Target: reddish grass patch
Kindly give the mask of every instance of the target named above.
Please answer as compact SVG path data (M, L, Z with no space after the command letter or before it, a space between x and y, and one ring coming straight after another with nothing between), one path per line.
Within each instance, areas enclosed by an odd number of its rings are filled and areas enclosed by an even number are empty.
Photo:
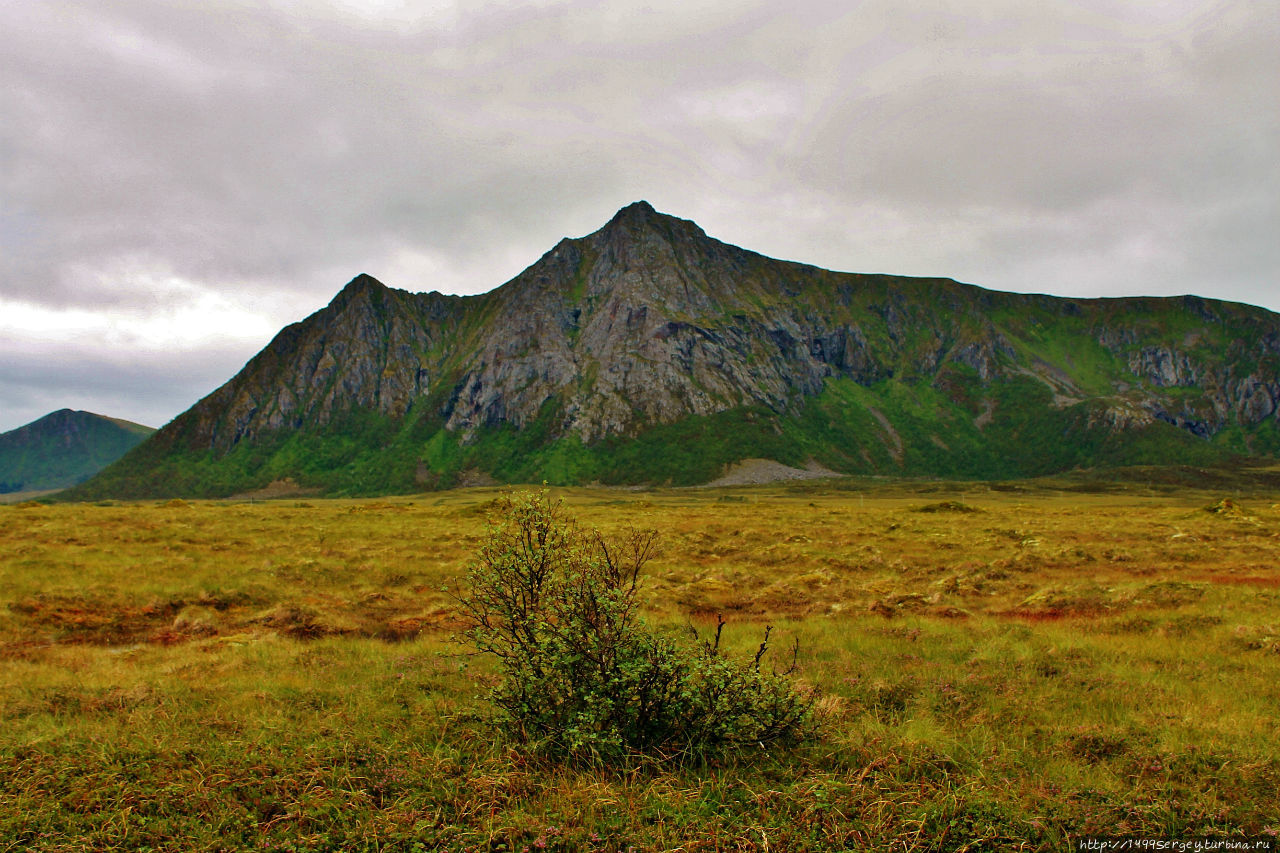
M172 646L192 639L192 635L169 629L171 630L163 630L151 635L147 641L153 644L164 646Z
M706 624L714 626L721 615L722 611L714 609L704 608L697 608L688 612L687 617L690 622Z
M994 613L998 617L1028 622L1034 624L1059 622L1071 618L1086 618L1100 615L1099 611L1091 610L1065 610L1038 610L1017 609Z
M1215 574L1198 579L1217 584L1236 585L1243 585L1267 588L1280 588L1280 577L1241 576L1221 574Z
M43 650L50 647L51 643L43 641L19 641L15 642L0 643L0 660L35 660Z
M174 615L181 605L178 601L140 606L125 605L74 597L39 596L11 603L9 609L30 627L47 633L49 640L74 644L113 645L134 641L171 622Z

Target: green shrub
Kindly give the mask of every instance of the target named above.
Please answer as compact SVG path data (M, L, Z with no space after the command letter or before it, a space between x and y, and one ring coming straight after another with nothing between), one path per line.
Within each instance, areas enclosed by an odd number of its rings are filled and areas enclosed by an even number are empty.
M510 737L545 755L584 761L613 761L638 752L668 760L696 759L731 750L792 744L809 732L812 697L792 686L787 673L763 672L761 665L768 647L769 630L753 658L743 661L728 660L720 651L721 622L712 641L690 642L650 630L638 613L636 594L642 569L654 551L656 532L632 530L615 541L578 527L559 502L540 492L514 494L499 501L485 542L469 570L470 591L457 599L469 624L467 635L480 651L496 657L503 678L489 696L498 710L497 721Z

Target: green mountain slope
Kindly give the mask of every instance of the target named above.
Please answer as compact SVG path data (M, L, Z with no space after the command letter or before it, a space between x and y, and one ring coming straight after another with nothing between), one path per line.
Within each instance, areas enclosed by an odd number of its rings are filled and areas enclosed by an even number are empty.
M325 309L285 329L241 373L74 494L80 496L227 495L286 478L335 493L368 494L447 486L479 474L501 481L697 484L711 479L738 458L767 457L792 465L815 461L840 472L1004 478L1048 473L1082 466L1219 462L1238 455L1275 456L1280 450L1280 317L1263 309L1195 297L1079 300L995 292L949 280L839 273L765 257L709 238L696 224L659 213L643 202L625 208L591 236L564 240L512 281L486 294L466 298L392 290L366 275L355 278Z
M87 412L64 409L47 415L27 425L0 435L0 493L47 490L64 488L84 481L118 459L154 432L152 428Z

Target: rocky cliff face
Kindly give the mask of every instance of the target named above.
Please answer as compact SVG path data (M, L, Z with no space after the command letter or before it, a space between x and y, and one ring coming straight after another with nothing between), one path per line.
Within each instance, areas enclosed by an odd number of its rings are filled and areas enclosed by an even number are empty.
M277 431L330 423L336 416L353 408L372 410L399 419L431 388L431 373L423 357L445 337L459 316L462 299L435 294L414 295L390 289L364 274L351 281L326 308L301 323L285 328L237 377L206 398L182 418L191 424L190 435L198 443L223 450Z
M800 395L820 391L824 367L804 341L810 330L804 318L778 313L765 322L745 291L734 286L765 260L709 239L695 224L661 216L644 202L624 209L602 230L580 241L565 241L498 294L499 317L488 342L468 364L463 378L448 405L448 428L466 430L507 421L520 425L531 419L550 396L565 399L564 428L588 442L657 424L754 403L785 410Z
M291 433L348 429L352 413L382 417L421 471L470 463L502 467L493 457L457 449L484 445L495 429L523 434L537 424L538 446L618 447L662 428L743 411L837 468L879 470L939 458L934 450L914 455L908 432L972 461L977 475L1001 457L992 436L1052 432L1052 417L1071 438L1102 447L1097 434L1168 427L1203 444L1231 432L1231 452L1280 451L1280 318L1264 310L1196 298L1076 300L999 293L946 280L843 274L768 258L709 238L696 224L658 213L643 201L622 209L603 229L580 239L565 239L511 282L484 295L466 298L392 290L366 275L351 281L326 309L286 329L236 377L176 420L155 447L210 453L213 460L241 446L279 444ZM898 444L887 456L871 446L821 448L838 434L840 442ZM588 453L598 475L609 466Z

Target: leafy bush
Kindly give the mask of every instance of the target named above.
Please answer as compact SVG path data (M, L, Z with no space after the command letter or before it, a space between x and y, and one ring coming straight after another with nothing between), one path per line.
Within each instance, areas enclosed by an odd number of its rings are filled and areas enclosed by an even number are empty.
M697 758L728 750L797 742L809 731L812 697L794 688L786 673L765 672L760 667L768 649L769 631L752 659L732 661L720 652L721 619L713 640L692 643L652 631L638 614L636 597L641 571L654 552L656 532L632 530L615 541L580 527L545 492L514 494L499 501L486 540L469 570L470 591L457 599L469 624L467 635L479 650L496 658L503 678L489 697L498 709L498 722L511 737L544 754L577 760L606 761L641 752L664 759Z

